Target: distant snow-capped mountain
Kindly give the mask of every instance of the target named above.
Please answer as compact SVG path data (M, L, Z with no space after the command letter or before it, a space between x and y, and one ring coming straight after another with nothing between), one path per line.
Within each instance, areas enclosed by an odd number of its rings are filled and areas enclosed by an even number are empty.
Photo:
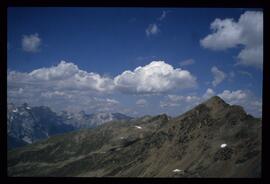
M7 123L8 143L8 148L11 148L33 143L35 141L47 138L51 135L61 134L62 133L71 131L75 129L73 126L65 124L62 118L59 116L49 108L44 106L36 107L30 107L26 103L21 106L17 107L13 104L8 105Z
M59 113L59 116L63 118L65 123L68 125L71 125L77 129L88 128L93 128L108 122L115 121L131 120L132 118L123 114L119 113L101 112L91 114L87 114L83 111L82 111L78 113L72 113L65 111L63 111Z
M129 120L133 118L119 113L112 113L106 112L90 114L87 114L83 111L76 113L72 113L64 111L60 113L56 113L52 111L49 107L44 106L36 107L31 107L25 103L20 106L16 106L13 104L8 104L7 119L8 146L8 150L9 149L22 146L28 144L30 144L38 140L45 139L53 135L60 134L68 132L79 129L88 128L93 128L108 122L117 120L118 121L125 120Z

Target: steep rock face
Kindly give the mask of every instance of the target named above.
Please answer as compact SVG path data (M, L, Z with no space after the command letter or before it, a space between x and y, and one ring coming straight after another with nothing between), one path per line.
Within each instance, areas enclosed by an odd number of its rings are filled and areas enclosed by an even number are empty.
M7 124L8 142L8 149L21 146L35 142L35 141L47 138L51 135L61 134L67 132L74 130L72 126L64 124L61 118L59 117L52 111L47 107L42 106L40 107L30 107L26 103L19 107L16 107L11 104L8 110L8 120Z
M246 114L241 106L230 106L218 97L214 97L199 105L193 109L176 118L171 118L165 115L143 118L130 123L118 122L103 125L91 130L85 130L52 137L47 140L12 151L8 152L8 172L9 176L86 176L149 177L260 177L261 171L261 121L258 119Z
M25 103L21 106L17 107L13 104L8 104L7 124L8 140L8 149L10 149L23 146L27 144L31 144L39 140L45 139L53 135L61 134L80 129L89 128L93 128L114 120L129 120L133 118L119 113L107 113L107 112L92 114L89 115L82 111L78 113L69 113L64 111L58 114L54 112L48 107L44 106L36 107L31 107Z

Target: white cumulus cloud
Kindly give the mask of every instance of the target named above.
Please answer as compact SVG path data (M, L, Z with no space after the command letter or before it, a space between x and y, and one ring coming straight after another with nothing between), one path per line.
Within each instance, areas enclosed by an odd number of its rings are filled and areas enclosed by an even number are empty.
M205 48L216 50L223 50L240 46L244 47L239 53L237 57L238 61L236 63L240 65L251 66L258 68L262 68L263 62L263 13L259 11L248 11L241 15L238 21L230 18L224 19L222 20L218 18L211 23L210 27L213 32L204 38L200 40L201 45Z
M169 91L174 89L178 89L191 88L196 86L196 79L189 71L178 68L174 69L171 65L168 64L163 61L154 61L149 64L142 67L138 67L133 71L128 70L119 75L114 78L114 83L117 89L125 93L137 93L141 94L154 93L161 93Z
M163 108L173 107L180 106L185 107L184 109L188 110L187 109L192 107L196 105L201 101L200 97L193 95L178 95L172 94L165 96L165 98L164 99L160 101L160 107Z
M196 86L196 78L187 71L179 68L174 69L172 66L162 61L154 61L145 66L138 67L133 71L125 71L115 77L109 77L101 75L97 73L84 71L75 64L71 62L61 61L55 66L39 68L29 72L8 71L8 101L18 104L26 102L33 105L48 105L55 109L70 109L74 110L85 109L89 111L121 111L121 108L125 108L120 102L113 98L115 95L119 95L119 93L139 94L150 95L160 93L166 93L175 89L191 88ZM143 99L139 99L136 104L139 106L148 105L147 101Z
M224 92L217 94L228 103L234 105L239 105L243 106L246 111L251 114L255 116L260 117L262 112L262 99L255 96L251 91L247 90L237 90L233 91L227 90L222 91Z
M138 67L133 71L125 71L121 74L113 78L102 76L97 73L89 72L79 69L78 66L71 62L61 61L58 65L50 67L37 69L27 73L12 71L8 71L8 81L10 86L18 86L25 89L25 86L42 86L50 89L54 89L54 91L69 90L86 90L100 92L111 92L115 90L126 93L141 94L161 93L176 89L193 88L196 84L196 79L189 71L178 68L175 69L170 65L162 61L154 61L147 65L142 67Z
M36 34L24 35L23 34L22 43L22 49L27 52L35 52L39 51L41 44L41 37L40 39L39 34L35 33Z
M159 33L160 31L157 25L158 24L152 23L154 24L149 24L146 30L145 31L147 36L155 35Z
M57 66L53 66L49 68L42 68L34 70L28 74L31 76L32 76L37 79L44 80L57 80L69 78L73 76L77 73L79 72L79 68L75 64L63 61L61 61Z
M164 11L163 9L161 16L157 19L160 21L164 20L166 18L168 11Z
M117 110L120 104L117 100L110 98L113 88L114 88L113 79L92 72L88 72L80 69L74 63L62 61L57 65L50 67L37 69L27 73L12 71L8 71L8 100L18 104L26 102L33 105L46 105L56 109L74 109L72 110L86 109L90 111L96 111L109 109L113 110Z
M263 45L260 45L260 46L248 48L243 49L238 55L239 61L237 64L240 65L252 66L263 69L262 68L263 66Z
M213 33L207 36L203 39L201 41L201 45L206 48L208 48L214 50L223 50L229 48L236 47L238 43L239 44L241 43L239 39L241 35L241 29L239 25L232 20L234 19L226 19L222 20L220 19L216 19L211 23L210 27L213 31Z
M204 99L208 99L213 96L215 95L215 93L213 89L209 88L208 88L204 94L203 97Z
M220 70L215 66L214 65L211 69L211 71L214 77L214 81L213 79L212 84L214 87L221 83L226 77L226 74L222 71Z
M246 98L247 96L246 92L242 91L243 90L238 90L234 91L224 90L223 92L219 94L219 96L228 102L231 103L235 104L240 101Z
M43 81L48 81L52 83L56 83L54 84L59 88L66 89L64 88L86 89L100 91L105 91L112 90L113 88L113 81L109 77L101 76L99 74L91 72L87 72L79 69L78 66L73 63L65 62L66 61L62 61L56 66L55 66L48 68L41 68L33 71L28 74L34 80L42 82Z
M141 106L143 107L147 105L147 101L144 99L139 99L136 101L136 105Z

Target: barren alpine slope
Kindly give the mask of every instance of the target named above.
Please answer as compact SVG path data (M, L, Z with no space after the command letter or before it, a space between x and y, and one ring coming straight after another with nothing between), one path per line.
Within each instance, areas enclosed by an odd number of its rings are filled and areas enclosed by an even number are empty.
M246 114L242 107L228 104L224 102L220 97L215 96L182 115L175 118L169 117L165 114L153 117L146 117L130 122L116 122L102 125L94 129L90 129L82 130L52 137L46 140L22 147L8 152L8 176L63 176L96 177L112 176L121 177L261 177L261 120Z

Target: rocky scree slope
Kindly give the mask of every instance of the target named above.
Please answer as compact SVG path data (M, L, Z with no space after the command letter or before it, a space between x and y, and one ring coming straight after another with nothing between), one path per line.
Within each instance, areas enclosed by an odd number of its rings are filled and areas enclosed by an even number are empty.
M260 177L261 173L261 121L245 113L242 107L233 105L226 104L220 97L215 96L180 116L175 118L170 118L164 114L154 117L143 118L139 121L126 123L124 122L116 122L100 126L94 129L85 130L52 137L46 140L14 150L8 152L8 176L55 176L100 177L108 176L125 177Z

